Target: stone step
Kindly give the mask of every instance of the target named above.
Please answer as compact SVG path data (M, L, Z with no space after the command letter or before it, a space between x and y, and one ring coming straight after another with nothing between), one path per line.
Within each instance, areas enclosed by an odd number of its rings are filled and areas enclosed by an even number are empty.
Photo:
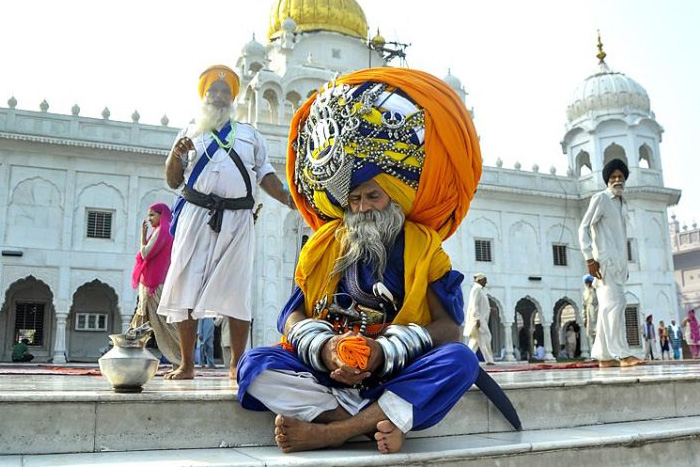
M251 412L241 409L227 378L205 377L189 381L151 380L141 394L114 394L104 378L91 376L4 375L0 379L0 455L211 448L273 445L273 414ZM529 371L491 374L502 386L517 408L525 430L553 429L700 415L700 406L692 399L700 390L700 364L675 364L625 368ZM472 388L442 422L429 430L411 433L412 438L433 438L447 436L508 432L512 430L502 416L479 391Z
M700 417L676 418L662 420L629 422L555 429L408 439L401 452L388 455L379 454L374 443L366 442L348 444L342 448L290 454L283 454L275 447L252 447L209 449L156 450L135 452L110 452L77 454L0 456L0 465L4 467L46 467L50 466L93 467L107 466L134 467L229 467L258 466L333 467L437 465L442 466L482 466L519 467L551 465L565 465L674 466L700 466Z

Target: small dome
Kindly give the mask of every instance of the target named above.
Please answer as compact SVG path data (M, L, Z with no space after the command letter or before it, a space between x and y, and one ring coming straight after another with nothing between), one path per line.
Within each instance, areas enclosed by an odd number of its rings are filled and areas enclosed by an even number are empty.
M462 84L460 80L455 76L451 74L451 70L449 69L448 68L448 73L443 79L443 81L447 83L450 87L456 90L461 90L462 88Z
M374 48L376 49L380 49L384 47L386 43L386 41L384 37L380 34L379 30L377 30L377 34L371 39L371 43Z
M289 17L282 21L281 26L282 30L288 33L293 33L295 30L297 26L296 22L291 18Z
M252 39L244 46L242 50L242 54L247 57L265 57L266 49L264 45L256 41L254 33Z

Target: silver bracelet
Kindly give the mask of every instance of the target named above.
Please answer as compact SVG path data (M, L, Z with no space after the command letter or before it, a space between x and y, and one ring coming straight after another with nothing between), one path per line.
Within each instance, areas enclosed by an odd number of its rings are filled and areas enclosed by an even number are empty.
M432 338L425 328L416 324L412 323L407 326L399 325L390 325L384 331L375 341L382 347L384 354L384 364L379 375L381 377L387 377L399 372L407 365L421 355L430 350L433 346Z
M329 372L324 363L321 355L323 347L328 340L332 338L335 334L333 327L330 323L324 320L318 320L308 318L294 324L288 333L287 338L288 342L293 345L298 356L304 364L310 366L315 370L321 372Z

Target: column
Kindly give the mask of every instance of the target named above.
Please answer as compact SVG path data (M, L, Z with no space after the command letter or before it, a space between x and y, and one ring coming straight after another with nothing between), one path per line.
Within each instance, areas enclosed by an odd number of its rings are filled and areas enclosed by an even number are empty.
M545 324L543 321L542 325L544 329L544 338L545 344L544 342L545 350L545 361L551 362L556 360L552 352L552 342L551 333L550 329L552 328L550 323Z
M516 361L514 356L513 347L512 330L513 322L503 322L502 325L504 327L505 341L505 349L504 360L508 362Z
M65 357L66 347L66 326L68 314L67 312L56 312L56 319L55 340L53 354L53 363L58 364L64 364L67 362Z
M581 352L581 358L590 358L590 345L587 330L584 325L580 325Z

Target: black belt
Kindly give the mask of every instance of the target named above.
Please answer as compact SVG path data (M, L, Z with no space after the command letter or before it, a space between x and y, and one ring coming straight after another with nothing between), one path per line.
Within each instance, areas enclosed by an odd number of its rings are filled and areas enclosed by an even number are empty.
M252 209L254 205L254 201L253 197L249 195L245 197L237 198L223 198L213 194L204 194L193 189L186 185L183 189L182 196L186 201L209 210L210 219L208 224L215 232L220 233L222 223L224 210L237 210Z

